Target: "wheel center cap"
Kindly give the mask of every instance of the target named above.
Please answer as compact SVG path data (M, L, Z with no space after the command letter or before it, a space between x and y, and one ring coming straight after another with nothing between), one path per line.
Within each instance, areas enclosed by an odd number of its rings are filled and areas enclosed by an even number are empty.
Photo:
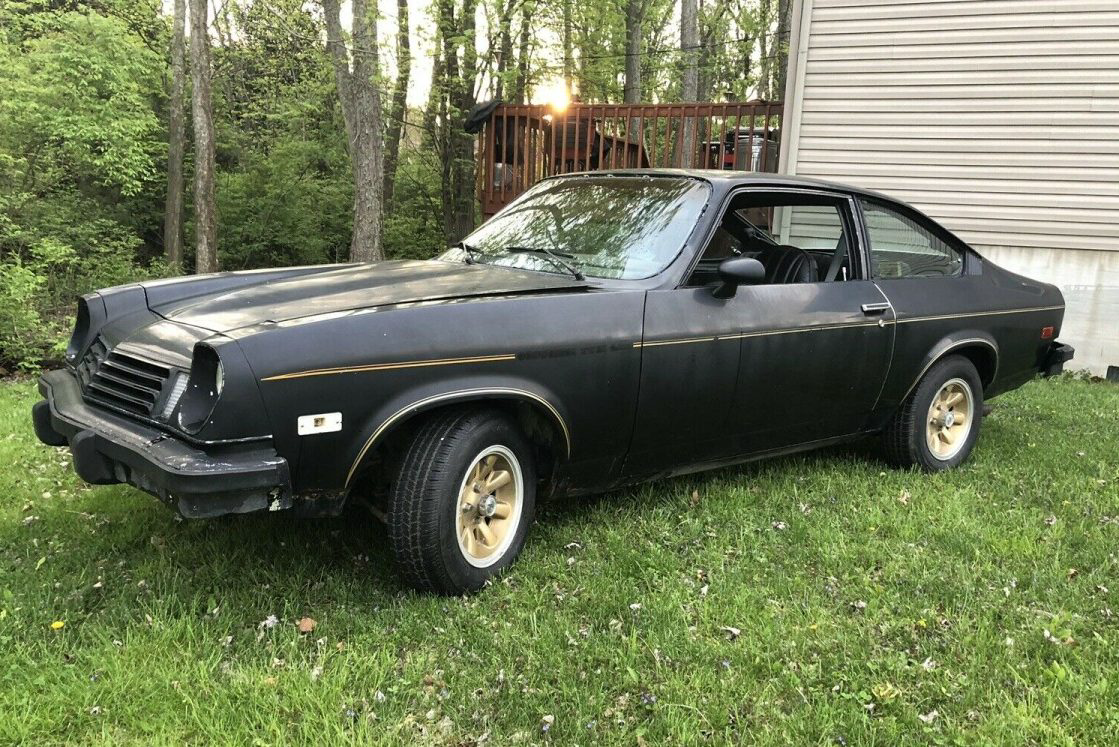
M492 517L496 511L496 498L492 493L483 497L478 501L477 508L479 515L486 518Z
M944 426L949 428L953 426L955 419L954 412L950 411L945 414L943 419L944 421Z

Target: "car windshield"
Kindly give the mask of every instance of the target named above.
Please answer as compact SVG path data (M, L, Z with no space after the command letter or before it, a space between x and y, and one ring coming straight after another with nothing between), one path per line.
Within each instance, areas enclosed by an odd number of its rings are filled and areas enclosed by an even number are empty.
M710 188L706 183L692 178L645 176L601 176L546 180L536 185L472 233L458 246L440 257L449 261L471 261L561 274L569 271L558 259L570 266L570 271L594 277L616 279L645 279L662 271L677 257L709 198Z

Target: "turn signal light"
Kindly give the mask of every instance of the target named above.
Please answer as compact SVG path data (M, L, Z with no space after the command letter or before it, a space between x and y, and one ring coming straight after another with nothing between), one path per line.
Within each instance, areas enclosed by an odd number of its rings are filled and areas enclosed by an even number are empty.
M1047 340L1052 339L1054 335L1054 326L1046 326L1041 329L1041 340Z

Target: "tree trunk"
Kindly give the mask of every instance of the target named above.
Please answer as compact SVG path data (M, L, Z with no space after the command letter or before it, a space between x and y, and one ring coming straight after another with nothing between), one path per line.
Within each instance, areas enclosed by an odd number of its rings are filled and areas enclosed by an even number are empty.
M531 24L531 11L534 7L531 2L523 2L521 13L521 23L519 33L519 46L517 66L517 74L513 99L516 104L524 104L527 97Z
M218 270L214 181L215 177L215 148L212 116L210 50L207 17L207 0L190 0L190 17L191 31L190 40L192 91L192 107L195 149L194 170L194 200L196 249L195 266L198 273L214 272Z
M353 0L351 36L353 44L352 67L343 36L338 0L322 0L327 28L327 45L331 54L347 137L347 145L354 178L353 225L349 259L354 262L378 261L384 258L381 243L383 216L383 141L380 94L376 84L379 62L375 18L366 0Z
M641 61L640 57L642 41L643 0L627 0L625 15L625 62L623 96L624 103L640 103L642 94L641 73Z
M183 165L185 145L185 122L184 99L186 67L186 0L174 0L171 45L171 87L169 99L168 148L168 177L164 225L164 244L167 262L179 272L183 262L182 213L184 192L183 177Z
M695 102L698 98L698 64L699 40L697 0L681 0L680 45L683 65L681 91L681 102ZM694 166L695 149L692 144L696 139L697 118L684 115L679 165L685 168L690 168Z
M407 93L410 80L411 59L408 0L397 0L398 18L397 49L397 74L388 116L384 163L383 196L384 205L391 207L395 189L395 179L398 163L404 121L407 115Z
M786 84L791 14L791 0L778 0L778 21L773 62L775 66L774 85L770 92L769 100L783 99Z
M574 59L572 25L572 0L563 0L562 9L562 36L563 58L563 69L565 92L570 101L574 91Z
M700 41L699 36L697 0L681 0L680 41L680 47L682 59L682 73L681 100L685 102L693 102L698 100L698 61Z
M503 99L509 69L512 62L513 45L512 28L512 18L516 0L502 0L499 4L498 35L498 52L496 66L494 98Z
M355 188L353 230L350 259L354 262L369 262L382 260L381 234L382 220L383 141L380 94L376 86L379 64L379 52L376 34L375 7L370 8L367 0L353 0L353 68L351 86L353 99L354 127L353 159Z
M441 110L441 192L446 240L452 243L461 239L473 230L475 210L475 178L473 139L462 127L464 115L475 103L474 84L477 67L477 55L475 47L475 0L464 0L456 22L454 0L439 0L437 7L438 32L442 41L443 75ZM461 60L459 54L459 44L462 48Z

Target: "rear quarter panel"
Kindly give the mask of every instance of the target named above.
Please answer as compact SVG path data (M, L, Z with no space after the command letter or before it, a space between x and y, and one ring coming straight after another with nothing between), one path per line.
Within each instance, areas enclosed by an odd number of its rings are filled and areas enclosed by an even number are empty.
M1055 286L1014 275L973 254L969 259L968 274L958 277L880 279L875 281L894 306L897 326L892 364L878 408L891 411L907 396L929 365L946 352L968 344L995 349L997 357L992 380L986 382L984 395L987 399L1020 385L1034 376L1050 341L1041 339L1042 327L1054 326L1054 339L1060 331L1064 302L1059 290Z

